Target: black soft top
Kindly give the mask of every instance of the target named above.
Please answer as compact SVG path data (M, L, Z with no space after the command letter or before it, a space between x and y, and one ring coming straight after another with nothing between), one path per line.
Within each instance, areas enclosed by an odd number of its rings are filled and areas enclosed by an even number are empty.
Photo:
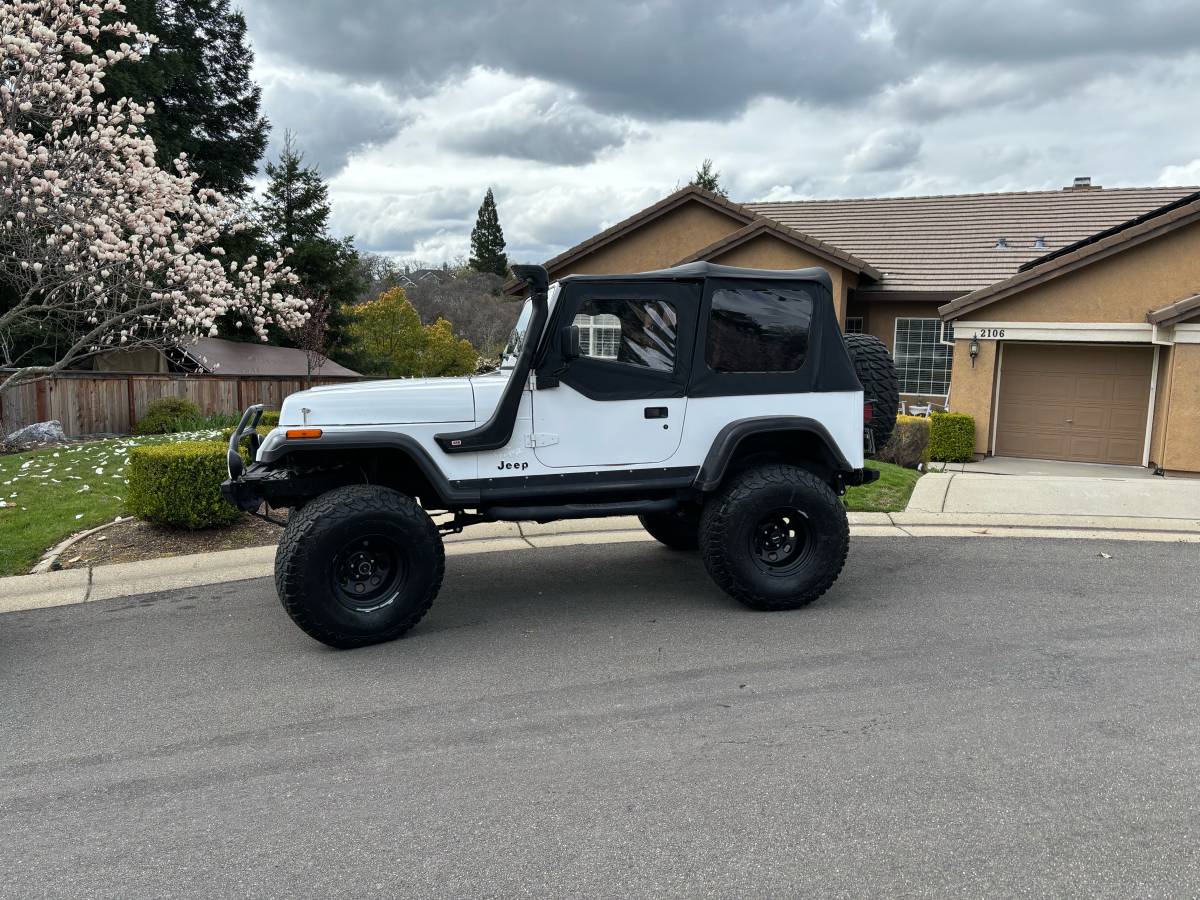
M580 282L608 283L659 281L696 280L709 278L760 280L775 280L819 282L832 292L832 280L827 271L818 267L785 270L755 269L721 265L701 261L648 272L624 274L574 274L558 279L560 284Z

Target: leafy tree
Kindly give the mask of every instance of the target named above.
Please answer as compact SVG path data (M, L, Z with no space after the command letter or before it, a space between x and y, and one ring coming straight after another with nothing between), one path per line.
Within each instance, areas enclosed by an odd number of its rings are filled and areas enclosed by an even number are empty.
M408 301L402 288L396 288L352 309L350 333L361 356L358 366L366 372L388 377L460 375L474 373L478 356L470 342L455 335L451 323L440 318L431 325L423 325L414 307Z
M489 188L478 212L477 221L471 233L471 255L468 265L477 272L494 274L503 278L508 274L508 261L505 251L506 246L496 207L492 190Z
M186 153L191 169L199 175L199 186L215 189L228 197L246 197L268 141L269 122L260 114L261 89L249 78L253 61L243 12L232 8L230 0L126 0L123 18L159 39L140 60L113 68L106 84L108 96L129 98L141 104L154 103L155 113L145 127L155 142L158 165L168 168L181 153Z
M714 162L710 159L705 159L689 184L703 189L723 197L728 197L728 192L722 185L720 181L720 173L713 170Z
M262 199L256 206L262 238L270 249L280 252L292 251L287 261L307 293L322 297L328 309L326 341L334 359L345 349L347 318L344 308L358 300L361 290L363 270L351 237L335 238L328 233L330 210L327 187L316 166L307 166L292 134L287 132L278 160L266 163L266 172L269 182Z

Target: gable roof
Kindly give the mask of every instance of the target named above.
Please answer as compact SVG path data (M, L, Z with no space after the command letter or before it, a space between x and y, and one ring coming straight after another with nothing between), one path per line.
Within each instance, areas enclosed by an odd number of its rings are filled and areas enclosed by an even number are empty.
M881 277L881 273L867 262L839 248L795 231L763 217L756 217L755 221L684 258L675 264L679 265L709 259L731 250L763 235L769 235L841 267L877 280Z
M952 319L1083 267L1106 257L1200 220L1200 192L1194 192L1163 205L1159 208L1076 242L1069 246L1035 260L1010 277L959 298L938 309L944 319Z
M1200 293L1151 311L1147 315L1147 321L1153 324L1161 326L1172 326L1200 314Z
M746 224L754 220L756 216L743 207L723 197L692 185L687 185L648 207L562 252L543 264L554 280L554 271L579 259L589 253L678 208L688 202L698 202L728 215L736 221ZM507 282L501 290L508 294L525 283L514 279Z
M1014 275L1024 265L1118 225L1196 192L1196 187L1135 188L1038 191L930 196L747 203L744 208L866 261L883 273L882 279L867 290L972 292ZM1006 250L995 246L1001 237L1008 239ZM1045 247L1034 245L1038 236L1044 239Z

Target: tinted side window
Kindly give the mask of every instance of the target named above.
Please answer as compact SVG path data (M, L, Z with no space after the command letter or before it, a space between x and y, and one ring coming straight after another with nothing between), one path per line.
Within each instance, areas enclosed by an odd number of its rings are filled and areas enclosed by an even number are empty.
M719 372L790 372L800 369L806 357L814 305L813 297L805 290L720 289L713 292L711 316L708 325L705 356L708 367Z
M668 302L655 300L595 299L585 301L572 323L580 328L583 355L591 358L638 366L657 371L671 372L675 365L677 336L677 314L674 306Z

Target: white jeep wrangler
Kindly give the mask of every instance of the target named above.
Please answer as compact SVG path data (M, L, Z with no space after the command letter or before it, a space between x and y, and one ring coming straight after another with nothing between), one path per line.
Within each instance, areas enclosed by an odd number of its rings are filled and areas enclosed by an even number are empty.
M890 436L898 404L895 371L884 346L868 335L841 336L824 270L765 271L696 263L637 275L569 276L551 286L542 266L513 267L531 290L498 372L475 377L391 380L316 388L291 395L283 403L278 426L259 442L256 428L262 407L248 408L231 440L224 497L244 510L278 507L292 510L276 556L275 579L283 607L305 632L330 646L347 648L398 638L421 619L439 590L445 565L441 535L475 523L637 515L650 535L674 550L699 550L711 577L731 596L754 609L786 610L809 604L832 586L848 553L848 524L840 494L879 475L864 466L864 453ZM237 449L248 431L252 463L246 467ZM439 527L428 513L454 514Z

